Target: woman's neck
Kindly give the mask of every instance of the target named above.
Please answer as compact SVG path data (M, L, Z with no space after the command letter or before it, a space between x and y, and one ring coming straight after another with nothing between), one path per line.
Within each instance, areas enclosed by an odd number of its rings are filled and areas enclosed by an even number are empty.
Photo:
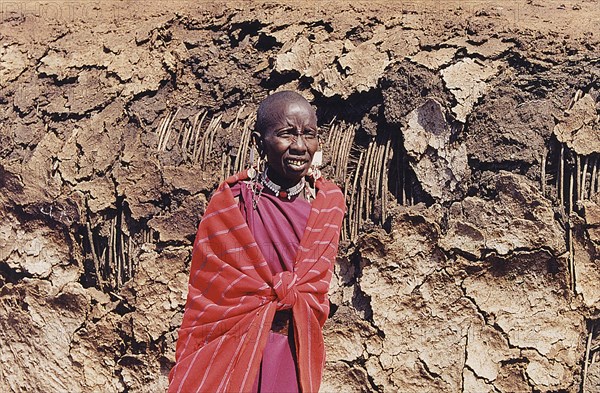
M288 189L295 186L296 185L300 182L301 182L303 178L302 177L298 179L289 179L283 178L280 176L274 171L271 168L267 167L266 172L267 175L269 179L270 180L277 185L283 189Z

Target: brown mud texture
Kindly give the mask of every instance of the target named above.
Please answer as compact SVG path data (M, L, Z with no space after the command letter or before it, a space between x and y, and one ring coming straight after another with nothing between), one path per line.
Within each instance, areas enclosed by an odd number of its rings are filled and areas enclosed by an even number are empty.
M318 110L325 156L323 173L343 187L349 205L331 289L332 314L325 327L327 364L321 392L600 392L600 45L598 33L600 5L597 1L551 2L534 1L476 2L254 3L91 1L0 2L0 392L162 392L166 388L185 301L193 237L209 197L220 181L248 164L248 140L258 102L274 90L299 90Z

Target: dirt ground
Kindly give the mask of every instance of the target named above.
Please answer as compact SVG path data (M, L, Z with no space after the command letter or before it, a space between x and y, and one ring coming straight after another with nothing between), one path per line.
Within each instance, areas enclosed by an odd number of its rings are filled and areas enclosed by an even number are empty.
M223 178L247 166L247 146L257 104L273 90L296 89L317 107L325 154L324 173L345 189L348 210L331 290L332 313L325 327L327 363L321 392L600 392L600 3L596 1L412 1L362 2L54 1L0 1L0 390L8 392L165 392L185 302L192 241L210 194Z

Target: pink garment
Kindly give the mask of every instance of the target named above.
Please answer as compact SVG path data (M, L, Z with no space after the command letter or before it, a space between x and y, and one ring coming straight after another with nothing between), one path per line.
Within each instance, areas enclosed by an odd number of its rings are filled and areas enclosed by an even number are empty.
M281 199L264 190L258 201L257 209L253 209L252 193L247 182L239 182L231 188L234 197L239 197L240 210L272 272L292 271L294 259L306 226L311 207L307 201L301 198L295 198L291 200ZM290 337L278 333L270 332L268 341L264 351L259 375L255 380L253 392L299 392L292 326L290 322Z

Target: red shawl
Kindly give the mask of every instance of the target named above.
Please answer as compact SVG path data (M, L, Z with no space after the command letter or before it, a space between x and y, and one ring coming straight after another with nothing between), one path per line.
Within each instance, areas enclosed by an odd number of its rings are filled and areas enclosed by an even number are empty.
M187 301L176 349L176 364L169 374L169 392L250 392L258 373L263 351L276 310L293 309L295 341L297 352L300 386L301 392L317 392L320 386L325 359L322 329L329 312L328 291L338 247L339 233L345 209L344 195L335 184L318 178L316 185L318 189L294 263L294 271L272 274L232 195L229 185L248 178L246 170L223 182L214 194L200 223L194 245Z

